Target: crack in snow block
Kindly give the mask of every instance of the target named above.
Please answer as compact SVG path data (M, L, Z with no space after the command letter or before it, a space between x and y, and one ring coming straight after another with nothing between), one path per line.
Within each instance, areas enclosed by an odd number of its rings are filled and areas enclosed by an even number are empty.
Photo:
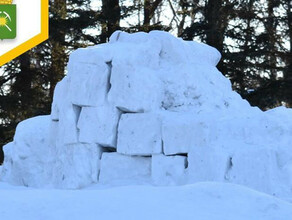
M112 72L110 81L111 85L111 89L108 94L108 100L114 105L123 111L130 112L145 112L159 109L161 105L162 97L162 87L161 82L158 77L155 71L149 68L139 66L139 68L131 65L122 65L114 63L113 59L112 68Z
M118 109L113 106L109 104L104 104L106 105L95 107L83 107L81 113L79 120L77 125L80 130L79 141L85 143L97 143L103 146L112 147L116 147L117 137L117 130L118 122L120 117L120 113Z
M130 181L138 182L142 181L142 182L146 181L150 179L151 171L151 157L143 157L123 155L118 153L103 153L101 160L101 166L99 180L102 183L117 183L125 181L125 182Z
M207 121L203 121L195 120L193 115L180 114L176 113L166 114L163 118L162 127L163 153L166 155L187 154L192 148L202 147L200 146L206 146L209 134L209 130L210 128L206 122Z
M68 66L68 70L69 90L69 97L71 102L76 105L81 106L97 106L101 105L105 102L107 93L108 85L109 72L108 65L104 63L89 64L77 62L74 63L70 62Z
M79 143L77 144L67 145L61 146L57 146L56 158L56 162L53 168L53 185L59 188L78 189L84 187L93 183L97 183L100 169L100 160L102 152L102 147L97 144L87 144Z
M271 194L275 194L275 186L278 185L279 171L278 162L277 164L276 154L275 150L267 148L259 148L255 146L250 146L249 149L243 149L236 152L234 154L232 157L232 167L227 178L231 182L247 186L256 190Z
M119 124L118 131L118 135L117 152L128 155L136 155L149 156L153 154L158 154L162 153L161 128L161 121L158 115L153 114L149 113L137 113L135 114L122 114Z
M225 176L230 168L230 157L226 150L222 149L218 146L214 147L204 146L199 146L191 149L188 155L188 175L189 183L208 181L225 181Z
M186 174L185 169L187 165L187 157L185 156L166 156L162 154L157 154L159 155L153 155L152 158L152 165L151 174L153 183L157 185L177 185L184 184L186 179Z
M5 159L0 180L4 180L13 184L26 186L39 187L47 185L50 183L51 175L51 168L53 164L52 148L47 138L49 134L50 126L50 116L40 116L21 121L17 126L14 141L4 146L3 151L4 149Z

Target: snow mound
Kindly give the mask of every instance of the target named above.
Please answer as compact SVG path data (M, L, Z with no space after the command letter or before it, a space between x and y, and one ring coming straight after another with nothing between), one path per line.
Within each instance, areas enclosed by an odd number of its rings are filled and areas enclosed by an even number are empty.
M98 189L88 189L71 191L69 190L33 190L29 189L13 188L0 184L0 208L1 218L7 220L13 220L20 219L24 220L41 219L55 220L62 219L78 220L81 219L91 220L96 219L111 220L120 219L159 220L163 219L174 220L182 219L189 220L197 219L204 220L287 220L292 218L292 206L291 204L271 196L248 189L244 187L232 184L204 182L186 186L174 187L132 186L116 187L102 190Z
M263 192L282 197L292 197L292 110L283 107L264 112L250 105L231 89L231 83L215 68L220 59L220 54L216 49L201 43L183 41L165 32L155 31L144 33L129 34L118 31L112 35L109 43L78 50L71 54L68 66L68 74L55 88L51 115L26 120L18 125L14 141L4 147L5 160L0 179L13 184L37 187L80 188L96 182L121 184L128 183L152 183L156 185L173 185L191 183L202 181L221 181L241 184Z

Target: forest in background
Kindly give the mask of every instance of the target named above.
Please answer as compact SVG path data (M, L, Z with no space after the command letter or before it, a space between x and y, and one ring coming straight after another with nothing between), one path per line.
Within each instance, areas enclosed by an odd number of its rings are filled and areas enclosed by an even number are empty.
M292 1L286 0L131 0L50 0L50 34L48 40L8 63L0 68L0 165L3 159L2 146L12 140L16 125L22 120L39 115L50 114L50 107L56 83L62 79L66 73L66 66L70 52L78 48L108 42L109 38L114 31L121 30L132 33L140 31L162 30L167 31L185 40L195 40L206 43L218 49L223 56L217 67L223 74L231 80L233 89L252 104L264 110L283 105L292 108Z

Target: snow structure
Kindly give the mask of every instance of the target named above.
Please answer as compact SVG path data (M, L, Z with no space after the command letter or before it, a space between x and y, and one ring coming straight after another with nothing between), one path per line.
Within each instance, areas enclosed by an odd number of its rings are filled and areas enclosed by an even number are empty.
M203 181L229 182L243 185L267 193L281 197L292 197L292 110L281 107L264 112L251 106L236 93L232 91L231 84L216 68L221 56L216 49L201 43L184 41L164 32L158 31L130 34L118 31L111 36L109 43L78 50L71 54L68 66L68 74L55 88L51 115L32 118L18 124L13 142L4 147L5 159L0 179L13 184L36 187L81 188L97 182L117 185L143 183L151 183L157 185L178 185Z

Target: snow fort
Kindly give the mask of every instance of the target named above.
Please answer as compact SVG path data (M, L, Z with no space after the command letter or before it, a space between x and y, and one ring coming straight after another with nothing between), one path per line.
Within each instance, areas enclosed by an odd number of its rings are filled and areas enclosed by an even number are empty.
M55 89L51 115L32 118L19 123L13 141L4 147L5 158L0 179L13 184L34 187L49 187L71 189L81 188L96 183L116 185L132 184L177 185L205 181L230 182L240 184L263 192L282 197L292 194L292 110L281 107L264 112L250 105L232 90L230 81L217 70L216 66L222 56L216 49L202 43L184 41L164 32L158 31L130 34L118 31L112 35L109 43L78 50L71 54L68 66L68 73Z

